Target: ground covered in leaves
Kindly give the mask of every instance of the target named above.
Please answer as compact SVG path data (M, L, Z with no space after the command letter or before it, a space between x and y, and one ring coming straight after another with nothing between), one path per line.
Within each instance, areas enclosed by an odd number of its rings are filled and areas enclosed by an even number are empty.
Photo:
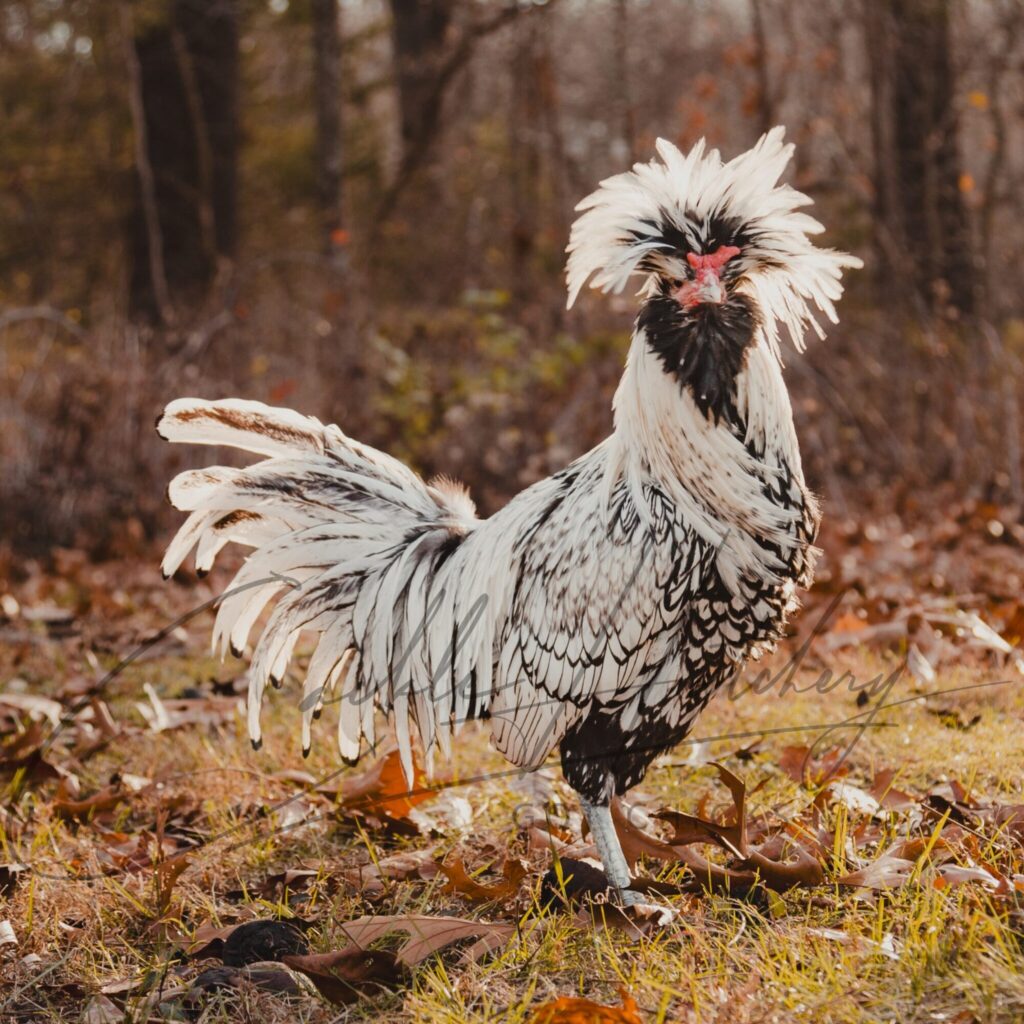
M213 661L206 653L211 611L179 618L215 596L223 577L162 583L154 563L140 558L93 566L75 551L58 552L53 565L11 564L0 590L0 1020L522 1021L526 1022L1017 1021L1024 1017L1024 708L1016 644L1024 629L1024 550L1019 527L996 508L975 506L913 532L895 522L831 527L819 583L788 646L712 703L689 742L656 763L643 786L616 808L620 834L651 907L625 913L609 901L573 798L555 766L524 776L489 750L483 728L466 728L454 760L408 785L386 744L353 769L338 768L328 707L307 761L300 754L294 679L269 701L263 750L251 751L240 712L245 663Z

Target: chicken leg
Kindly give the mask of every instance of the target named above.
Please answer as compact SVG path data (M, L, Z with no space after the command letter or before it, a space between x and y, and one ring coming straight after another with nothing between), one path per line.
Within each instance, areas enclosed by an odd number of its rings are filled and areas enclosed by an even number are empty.
M581 806L588 823L597 850L607 877L618 893L622 904L628 906L639 904L644 902L641 894L629 888L631 873L617 834L609 804L591 804L581 798Z

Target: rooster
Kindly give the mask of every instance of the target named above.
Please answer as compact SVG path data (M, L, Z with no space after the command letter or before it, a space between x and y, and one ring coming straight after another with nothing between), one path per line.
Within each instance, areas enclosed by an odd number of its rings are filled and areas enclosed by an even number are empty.
M162 572L170 577L195 546L197 571L206 571L229 541L254 549L219 603L212 642L241 656L261 612L275 603L252 652L247 709L249 735L257 750L262 742L260 716L267 683L280 688L300 633L318 634L300 697L303 752L310 750L312 725L327 702L338 703L337 743L349 764L375 742L377 708L390 716L406 777L413 779L413 726L426 753L447 755L463 722L486 719L494 745L513 765L534 770L558 746L565 778L577 793L607 875L624 904L639 903L612 819L610 801L641 781L654 758L681 742L710 698L742 665L773 646L813 571L818 506L806 486L780 356L780 326L800 351L809 324L822 336L815 310L834 322L842 269L860 266L860 260L810 243L822 225L801 211L811 200L778 180L793 153L777 127L729 163L700 141L686 156L666 140L657 141L657 158L606 180L580 204L567 249L569 306L585 285L617 293L638 276L640 305L624 372L614 399L614 430L608 438L562 470L526 489L490 518L480 520L465 489L442 478L427 483L402 463L314 419L252 401L180 399L168 404L157 429L167 441L231 446L263 457L248 468L213 467L180 473L168 488L172 505L190 514L166 552Z

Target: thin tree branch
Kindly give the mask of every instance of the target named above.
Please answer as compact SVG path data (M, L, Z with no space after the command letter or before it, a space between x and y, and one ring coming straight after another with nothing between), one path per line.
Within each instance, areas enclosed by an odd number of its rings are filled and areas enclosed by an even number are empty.
M85 331L81 327L58 310L49 306L32 306L12 309L0 314L0 332L17 323L38 320L44 320L55 324L65 329L79 341L84 341L87 336Z
M466 29L450 53L441 64L429 95L423 105L423 109L436 111L434 116L425 119L415 139L406 149L396 176L379 203L372 222L379 225L391 217L401 195L422 164L434 139L439 122L445 94L452 81L472 57L476 44L515 19L520 14L520 8L514 5L503 8L492 17Z

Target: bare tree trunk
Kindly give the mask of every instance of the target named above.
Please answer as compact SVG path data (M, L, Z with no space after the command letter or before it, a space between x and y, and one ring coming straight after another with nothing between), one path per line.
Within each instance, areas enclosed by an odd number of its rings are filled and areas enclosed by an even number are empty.
M312 0L312 19L314 66L314 94L316 118L316 180L325 252L332 253L344 245L343 190L342 81L342 53L337 0Z
M750 0L755 49L754 61L757 78L757 111L760 130L765 133L776 124L775 107L769 74L767 34L764 13L763 0Z
M237 176L239 133L238 95L239 87L239 18L237 0L177 0L177 19L185 39L201 106L201 116L196 122L196 128L203 133L208 148L210 177L209 186L217 254L222 257L234 257L237 246Z
M615 0L615 8L613 46L613 65L616 77L614 85L619 97L621 137L630 163L636 160L636 144L635 111L633 103L629 59L629 0Z
M517 299L525 304L532 291L532 261L535 253L539 220L539 180L541 168L540 135L542 128L542 115L540 97L540 69L538 65L539 18L520 19L515 31L517 38L513 53L511 101L509 124L509 154L513 202L510 247L513 291Z
M904 303L910 295L925 314L971 315L975 308L976 267L968 216L961 192L954 77L950 36L950 0L865 0L865 32L872 79L872 124L874 144L877 240L883 279L894 298Z
M1019 52L1019 41L1024 29L1024 11L1019 4L1011 3L1004 9L998 26L1003 36L1002 45L988 64L987 98L992 129L992 147L982 186L982 203L979 220L979 247L984 271L981 287L983 298L982 306L990 317L994 308L992 247L995 220L1007 159L1008 123L1006 101L1009 94L1006 85L1006 78L1013 65L1014 55Z
M400 127L404 155L423 144L423 140L433 136L440 116L442 100L435 86L445 58L446 45L455 5L454 0L390 0L392 16L392 40L400 113Z
M171 305L196 305L203 300L217 273L219 260L232 257L236 248L237 152L238 25L235 0L167 0L160 17L136 25L128 43L127 61L136 134L136 170L138 199L130 220L134 256L130 284L130 307L134 313L166 320ZM157 237L162 274L155 272L151 250ZM130 13L125 27L132 32Z
M138 179L140 211L137 218L144 230L149 290L157 315L162 322L169 323L174 317L167 282L163 256L163 241L157 204L153 171L149 156L146 120L144 110L141 67L135 47L133 22L130 4L125 0L121 7L121 23L125 49L125 61L128 73L128 93L133 129L135 163Z

